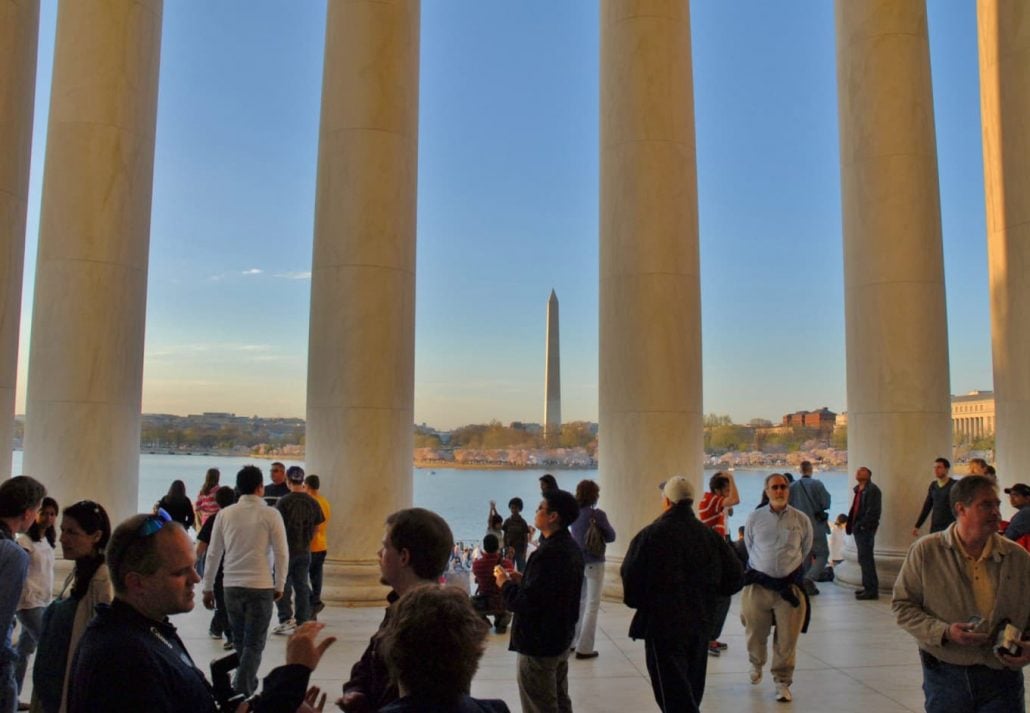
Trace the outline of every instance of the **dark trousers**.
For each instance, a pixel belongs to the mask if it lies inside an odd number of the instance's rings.
[[[863,532],[857,531],[853,533],[858,555],[858,562],[861,568],[863,589],[866,593],[878,594],[879,586],[874,557],[874,550],[875,532]]]
[[[214,585],[214,594],[216,603],[216,607],[209,626],[209,630],[211,634],[224,635],[229,642],[233,642],[232,629],[229,622],[225,600],[223,578],[223,573],[220,566]]]
[[[692,634],[682,639],[645,639],[645,653],[646,663],[656,701],[663,713],[698,713],[704,691],[707,663],[707,637]]]
[[[999,670],[980,665],[962,666],[946,663],[921,650],[920,653],[924,678],[925,710],[929,713],[1025,713],[1023,671],[1009,669]]]
[[[713,630],[710,638],[713,641],[717,641],[722,632],[730,607],[732,598],[728,596],[716,596],[714,599],[714,604],[712,620],[713,620]]]
[[[321,595],[323,580],[323,571],[324,565],[327,555],[327,551],[311,552],[311,561],[309,567],[309,573],[311,589],[311,602],[313,606],[321,601]]]

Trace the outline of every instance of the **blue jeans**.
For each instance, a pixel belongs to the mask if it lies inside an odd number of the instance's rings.
[[[234,643],[239,656],[239,664],[232,684],[236,691],[250,697],[257,689],[257,674],[266,640],[273,607],[274,595],[273,589],[256,589],[237,587],[225,587],[225,600]]]
[[[311,595],[310,599],[312,606],[317,603],[321,602],[321,595],[323,579],[323,571],[324,565],[328,552],[324,550],[319,552],[312,552],[309,569],[309,573],[311,588]]]
[[[290,555],[283,596],[276,603],[280,624],[294,617],[298,625],[308,621],[311,617],[311,588],[309,582],[309,571],[311,560],[311,552],[307,552],[294,556]],[[296,592],[296,612],[295,617],[292,599]]]
[[[42,618],[45,607],[34,608],[18,610],[16,615],[21,627],[17,647],[19,658],[16,665],[15,674],[17,689],[20,695],[28,663],[28,659],[34,652],[42,630]]]
[[[0,663],[0,713],[16,713],[18,701],[18,688],[15,679],[15,668],[16,664],[14,660]]]
[[[927,713],[1025,713],[1023,671],[1019,670],[997,670],[982,665],[962,666],[946,663],[921,650],[920,654],[924,678],[925,709]]]

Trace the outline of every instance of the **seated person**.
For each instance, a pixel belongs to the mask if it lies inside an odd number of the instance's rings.
[[[497,586],[493,571],[495,566],[499,564],[509,571],[513,569],[513,564],[510,560],[502,558],[499,552],[499,540],[495,535],[489,534],[483,538],[483,554],[472,563],[472,570],[477,586],[477,591],[472,603],[487,621],[487,614],[492,614],[494,618],[494,625],[496,633],[505,633],[512,614],[506,610],[500,590]]]
[[[381,652],[392,678],[398,683],[400,698],[380,709],[380,713],[508,713],[509,709],[502,700],[477,700],[467,695],[485,647],[485,639],[488,627],[472,608],[466,595],[451,587],[424,586],[411,589],[396,602],[392,616],[381,633]]]

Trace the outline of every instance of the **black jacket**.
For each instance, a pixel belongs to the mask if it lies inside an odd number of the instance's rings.
[[[68,707],[69,713],[112,713],[118,711],[146,711],[150,713],[216,713],[217,707],[212,687],[202,673],[194,664],[173,626],[168,621],[156,622],[142,615],[129,605],[116,598],[111,605],[97,604],[96,614],[80,640],[72,665]],[[310,675],[310,668],[297,664],[275,668],[265,679],[261,700],[250,709],[261,713],[293,713],[303,700]]]
[[[715,596],[730,596],[742,588],[743,570],[736,554],[723,537],[699,521],[692,511],[690,501],[680,501],[633,537],[621,568],[625,605],[637,610],[630,625],[629,636],[635,639],[683,639],[698,631],[711,631]]]
[[[509,649],[530,656],[557,656],[567,651],[572,643],[579,614],[580,595],[584,571],[584,562],[581,550],[566,528],[542,539],[540,546],[529,558],[521,583],[506,582],[501,591],[507,609],[515,613]]]
[[[496,699],[476,699],[464,694],[455,704],[441,704],[416,700],[415,696],[406,696],[380,709],[378,713],[511,713],[504,701]]]
[[[861,496],[857,513],[849,512],[846,527],[846,533],[851,534],[856,532],[870,534],[875,533],[878,527],[881,515],[881,508],[882,498],[880,489],[870,480]],[[857,485],[852,489],[857,494],[859,489]]]
[[[384,613],[384,617],[377,631],[371,638],[360,659],[353,665],[349,680],[343,684],[343,693],[357,692],[364,695],[368,711],[377,711],[400,698],[397,685],[390,680],[389,672],[378,648],[378,644],[381,633],[387,625],[392,614],[392,606],[400,597],[395,591],[390,591],[387,597],[388,606]]]

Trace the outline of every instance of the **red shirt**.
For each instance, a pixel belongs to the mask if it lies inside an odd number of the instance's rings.
[[[727,534],[726,521],[726,516],[724,504],[725,498],[712,492],[707,492],[703,497],[698,507],[698,517],[703,523],[711,528],[718,533],[724,536]]]
[[[484,553],[472,563],[472,572],[477,584],[477,592],[500,601],[500,591],[497,587],[493,572],[494,567],[499,564],[506,569],[514,569],[510,560],[500,558],[500,553]]]

